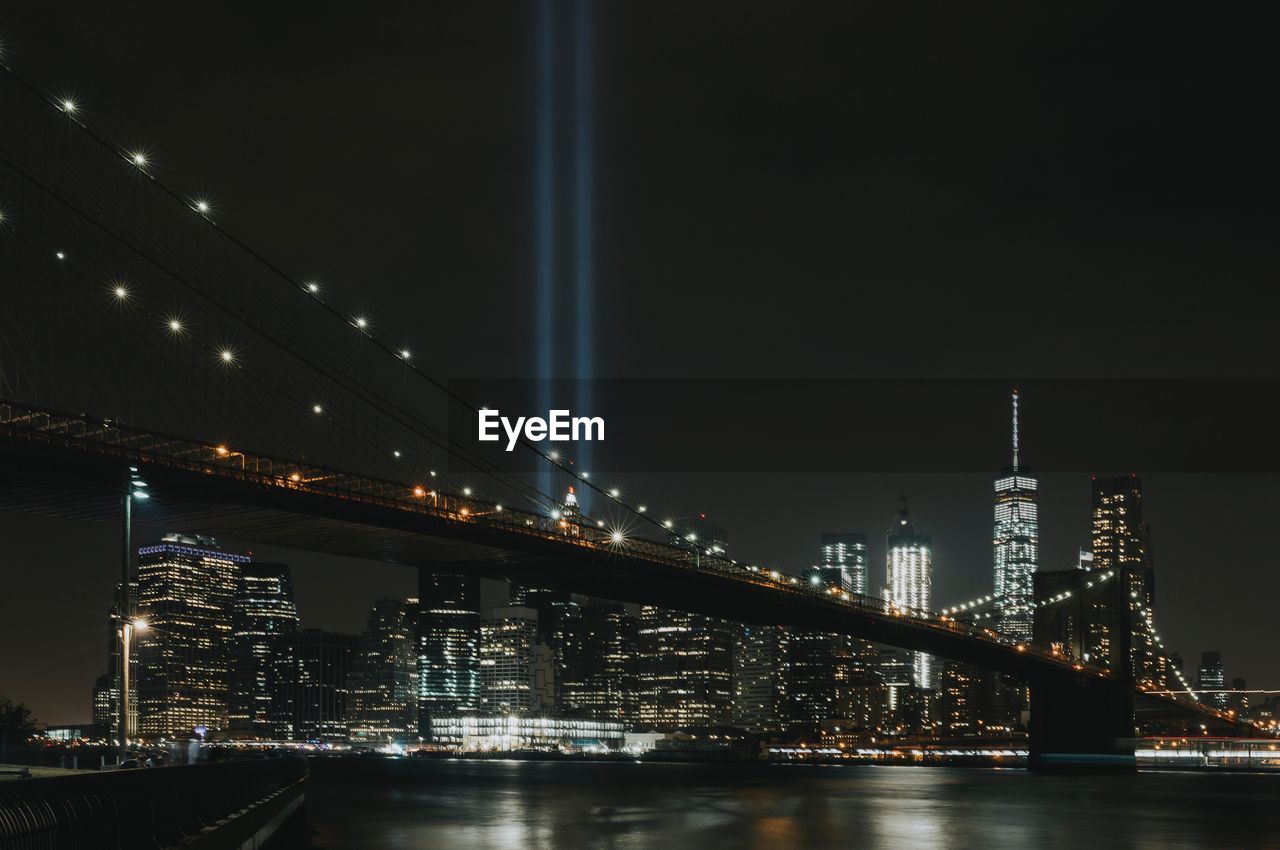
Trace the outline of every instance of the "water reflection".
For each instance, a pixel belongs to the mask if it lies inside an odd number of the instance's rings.
[[[1044,777],[1022,771],[895,767],[728,765],[381,760],[352,758],[315,761],[308,802],[313,848],[576,848],[624,848],[628,850],[739,847],[767,850],[806,850],[839,846],[883,848],[1077,846],[1151,848],[1272,846],[1280,820],[1273,805],[1280,790],[1280,775],[1152,773],[1120,777]]]

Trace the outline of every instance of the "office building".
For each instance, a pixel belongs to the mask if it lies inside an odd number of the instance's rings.
[[[733,711],[733,653],[740,626],[719,619],[646,605],[641,607],[638,637],[639,671],[639,719],[642,726],[668,730],[695,725],[713,725],[731,722]],[[696,557],[722,557],[728,550],[728,532],[700,515],[676,520],[671,529],[673,543],[692,550]]]
[[[233,611],[240,569],[251,561],[248,557],[221,551],[213,539],[169,534],[159,544],[138,549],[138,614],[150,627],[134,635],[138,645],[138,734],[146,739],[188,739],[226,731],[228,724],[229,668],[233,631]]]
[[[911,519],[903,498],[896,518],[886,534],[887,581],[885,598],[890,605],[908,616],[924,616],[929,612],[931,603],[932,559],[932,541],[929,535],[918,531]],[[921,652],[913,652],[910,656],[911,673],[910,682],[916,688],[927,689],[933,687],[933,661],[931,656]]]
[[[417,599],[378,598],[370,609],[365,630],[362,634],[350,681],[347,713],[350,739],[355,742],[385,745],[409,743],[418,736],[417,707],[417,661],[415,632],[412,611],[417,606]]]
[[[868,571],[866,534],[851,532],[830,532],[821,534],[818,564],[814,567],[813,574],[822,585],[837,588],[852,593],[866,595],[868,586]]]
[[[275,659],[284,640],[299,629],[299,620],[289,568],[284,564],[245,563],[240,568],[232,615],[233,631],[230,664],[229,723],[231,736],[244,739],[277,740],[287,731],[272,725],[272,702],[275,692]]]
[[[316,629],[302,629],[287,636],[277,648],[271,723],[283,740],[323,743],[343,743],[349,740],[348,713],[350,677],[360,642],[359,636]]]
[[[1225,692],[1226,682],[1225,672],[1220,651],[1203,651],[1198,671],[1196,688],[1202,701],[1206,704],[1221,710],[1227,709],[1229,704],[1229,695]]]
[[[847,720],[853,717],[852,690],[852,672],[855,640],[844,635],[791,628],[788,636],[784,675],[785,683],[784,716],[788,727],[818,728],[827,720]]]
[[[106,673],[96,678],[92,694],[91,716],[93,724],[101,728],[108,740],[118,740],[119,710],[121,665],[120,660],[122,645],[120,630],[120,584],[117,583],[109,613],[106,630]],[[137,671],[138,645],[135,640],[131,646],[131,660],[135,686],[130,689],[130,708],[127,735],[131,737],[137,734]],[[126,612],[131,613],[137,610],[137,581],[130,581]]]
[[[787,722],[786,681],[786,667],[788,659],[788,631],[785,627],[744,625],[739,631],[733,655],[733,702],[732,717],[734,725],[755,732],[776,732],[783,729]]]
[[[538,640],[538,618],[535,609],[518,606],[507,606],[486,611],[480,625],[479,663],[481,690],[481,708],[484,713],[502,715],[552,711],[555,703],[554,671],[550,648]]]
[[[1038,509],[1037,498],[1038,482],[1021,463],[1019,439],[1019,393],[1015,389],[1012,395],[1012,462],[995,481],[994,528],[994,592],[998,628],[1003,634],[1020,642],[1031,641],[1033,621],[1033,578],[1038,562]]]
[[[572,716],[634,723],[638,718],[638,618],[621,603],[598,601],[582,605],[575,616],[566,620],[567,633],[562,643],[565,662],[557,668],[557,675],[565,678],[557,683],[559,711]]]
[[[1161,689],[1167,687],[1167,666],[1162,654],[1157,651],[1151,619],[1155,596],[1155,578],[1151,553],[1150,531],[1143,519],[1143,497],[1140,479],[1135,475],[1122,477],[1093,479],[1092,537],[1093,572],[1114,571],[1118,582],[1112,587],[1125,624],[1104,636],[1100,634],[1098,640],[1106,639],[1108,666],[1118,670],[1118,659],[1127,656],[1130,660],[1130,671],[1137,685]]]
[[[419,734],[426,738],[430,733],[430,718],[435,715],[450,716],[479,711],[481,704],[479,651],[480,641],[480,586],[478,578],[441,574],[422,569],[419,574],[419,601],[416,612]]]

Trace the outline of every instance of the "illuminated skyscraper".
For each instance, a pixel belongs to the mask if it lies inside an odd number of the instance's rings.
[[[482,710],[489,714],[518,714],[549,711],[554,708],[555,688],[550,648],[538,640],[538,613],[535,609],[519,606],[509,606],[488,610],[482,620],[479,659]]]
[[[286,636],[275,657],[275,694],[272,701],[273,725],[284,733],[279,736],[285,740],[319,742],[346,742],[349,736],[348,713],[350,676],[360,641],[359,636],[314,629],[303,629]]]
[[[640,689],[639,713],[641,725],[664,729],[731,722],[733,709],[733,651],[740,627],[721,619],[644,605],[641,609],[638,641]],[[673,542],[692,549],[698,557],[710,555],[721,556],[727,549],[728,530],[707,521],[704,515],[674,521]]]
[[[233,632],[230,666],[229,727],[235,737],[272,740],[281,738],[285,730],[273,727],[272,719],[272,701],[275,690],[273,679],[275,671],[274,659],[282,642],[300,627],[289,568],[283,564],[249,563],[241,566],[232,616]]]
[[[622,603],[600,601],[582,605],[577,615],[565,621],[566,638],[562,641],[564,663],[557,668],[557,675],[566,679],[558,685],[562,711],[573,716],[603,720],[619,720],[634,724],[637,718],[638,699],[637,656],[638,620]]]
[[[430,719],[434,716],[447,716],[479,710],[481,702],[479,653],[480,637],[480,588],[478,578],[439,574],[422,568],[419,583],[420,590],[416,621],[418,668],[418,702],[420,735],[430,735]]]
[[[899,513],[887,533],[886,545],[888,586],[885,595],[889,604],[906,610],[908,615],[922,616],[931,606],[932,542],[929,535],[917,531],[910,518],[905,497],[900,500]],[[932,657],[922,652],[912,652],[911,657],[911,683],[918,688],[932,688]]]
[[[780,626],[743,625],[739,632],[733,658],[733,724],[757,732],[779,732],[787,722],[786,681],[789,630]]]
[[[1000,632],[1021,642],[1031,641],[1034,608],[1032,578],[1038,564],[1038,529],[1037,480],[1030,475],[1030,470],[1020,465],[1018,409],[1019,393],[1014,389],[1012,396],[1012,464],[995,480],[994,533],[994,592]]]
[[[120,594],[117,582],[107,626],[107,672],[96,679],[92,700],[92,722],[102,728],[107,738],[113,741],[116,737],[119,720],[120,679],[121,671],[120,659],[121,651],[120,622],[118,614]],[[130,688],[129,735],[134,736],[137,731],[137,688]],[[136,581],[130,581],[128,608],[136,610],[137,588]],[[137,641],[131,644],[131,663],[137,665]]]
[[[1141,480],[1135,475],[1114,478],[1094,478],[1093,485],[1092,537],[1094,572],[1114,571],[1119,581],[1112,584],[1114,604],[1120,618],[1127,626],[1099,632],[1092,641],[1091,654],[1113,669],[1120,669],[1120,659],[1126,655],[1130,658],[1130,669],[1136,683],[1161,688],[1167,687],[1166,664],[1153,639],[1151,612],[1154,602],[1155,578],[1151,555],[1149,528],[1143,520]]]
[[[1224,692],[1226,685],[1225,674],[1220,651],[1204,651],[1198,671],[1196,687],[1202,700],[1206,703],[1221,710],[1225,710],[1228,706],[1228,695]]]
[[[347,713],[351,740],[380,744],[405,743],[417,735],[417,663],[414,626],[410,607],[416,607],[417,599],[406,600],[381,598],[376,600],[369,613],[366,628],[361,638],[350,681]]]
[[[138,733],[147,738],[185,739],[228,727],[229,668],[233,630],[233,609],[240,569],[251,560],[245,556],[222,552],[213,539],[169,534],[159,544],[138,549],[138,613],[151,627],[138,634]]]
[[[837,587],[848,592],[863,595],[867,594],[867,556],[866,535],[861,533],[839,532],[822,534],[820,540],[819,562],[814,569],[814,574],[823,585]]]

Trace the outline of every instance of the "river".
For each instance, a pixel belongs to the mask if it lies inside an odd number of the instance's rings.
[[[834,847],[901,848],[939,847],[1204,848],[1280,847],[1280,775],[1192,772],[1148,772],[1123,776],[1043,776],[1020,770],[911,767],[601,763],[341,758],[314,760],[307,805],[311,848],[412,848],[452,850],[467,848],[566,848],[811,850]]]

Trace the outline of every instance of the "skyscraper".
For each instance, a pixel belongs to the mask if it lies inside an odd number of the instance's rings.
[[[408,601],[391,598],[378,598],[370,610],[365,630],[361,637],[350,680],[347,713],[351,740],[378,744],[405,743],[418,735],[417,712],[417,658],[414,626],[410,608],[418,603],[416,598]]]
[[[1197,677],[1197,690],[1203,702],[1224,711],[1228,706],[1228,695],[1225,691],[1226,679],[1220,651],[1203,651]]]
[[[1114,602],[1127,626],[1099,638],[1099,644],[1105,637],[1108,666],[1119,670],[1119,659],[1129,656],[1131,672],[1136,683],[1159,688],[1167,687],[1166,666],[1163,656],[1157,651],[1152,630],[1151,613],[1154,602],[1155,579],[1151,553],[1149,528],[1143,520],[1141,480],[1135,475],[1123,477],[1093,479],[1092,540],[1093,571],[1114,571],[1117,579],[1112,585]]]
[[[186,739],[205,732],[228,729],[229,660],[233,633],[233,609],[240,568],[251,560],[247,557],[221,551],[213,539],[169,534],[159,544],[138,549],[138,614],[151,626],[138,635],[138,732],[142,737]]]
[[[285,732],[280,737],[287,740],[319,742],[346,742],[350,736],[347,715],[351,671],[359,645],[359,636],[316,629],[302,629],[287,636],[276,651],[275,692],[272,702],[273,726]]]
[[[1031,640],[1034,608],[1032,578],[1038,564],[1038,529],[1037,480],[1030,475],[1030,470],[1020,464],[1019,427],[1019,392],[1015,389],[1012,394],[1012,462],[995,481],[994,530],[994,592],[1000,632],[1023,643]]]
[[[663,729],[731,722],[733,710],[733,651],[739,627],[724,620],[646,605],[641,608],[638,638],[640,691],[639,714],[642,725]],[[708,522],[703,514],[696,517],[676,520],[672,538],[679,545],[693,549],[699,556],[709,553],[719,556],[727,550],[727,530]]]
[[[481,696],[479,655],[480,635],[480,586],[477,578],[436,573],[424,568],[419,573],[419,602],[416,614],[419,732],[424,737],[430,734],[431,716],[451,716],[463,712],[474,712],[480,708]]]
[[[689,726],[728,723],[732,719],[732,690],[733,650],[738,627],[724,620],[646,605],[641,607],[638,638],[640,693],[639,717],[641,725],[668,730]]]
[[[849,532],[830,532],[821,534],[819,560],[814,569],[814,574],[823,585],[837,587],[848,592],[863,595],[867,594],[867,550],[865,534]]]
[[[932,557],[932,543],[930,535],[919,532],[911,521],[904,496],[901,500],[898,515],[886,534],[887,572],[888,585],[885,599],[892,605],[905,610],[910,615],[921,615],[929,610],[931,601]],[[932,657],[922,652],[912,652],[910,682],[917,688],[932,688]]]
[[[274,694],[275,657],[282,642],[300,627],[289,568],[284,564],[246,563],[240,568],[232,616],[233,630],[230,665],[229,728],[235,737],[272,740],[281,738],[285,730],[272,724],[272,701]]]
[[[576,616],[566,621],[569,631],[565,641],[567,662],[557,669],[557,674],[567,677],[563,683],[557,682],[561,710],[574,716],[600,720],[619,720],[633,724],[637,720],[638,676],[637,644],[639,623],[637,618],[621,603],[600,601],[583,605]]]
[[[788,726],[816,728],[828,720],[853,717],[851,669],[853,665],[854,640],[845,635],[793,628],[789,630],[784,675],[785,683],[784,716]]]
[[[733,724],[759,733],[780,731],[786,724],[786,666],[788,658],[788,630],[780,626],[764,626],[746,625],[741,627],[733,656]]]
[[[485,713],[503,715],[550,711],[554,706],[555,693],[553,669],[550,648],[538,641],[538,615],[534,609],[516,605],[487,610],[481,622],[479,657],[481,689],[481,707]]]

